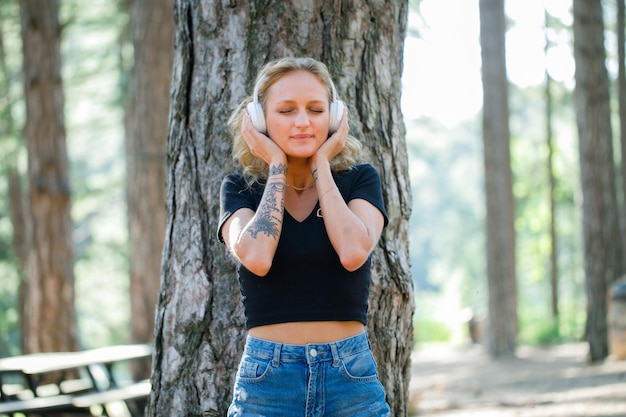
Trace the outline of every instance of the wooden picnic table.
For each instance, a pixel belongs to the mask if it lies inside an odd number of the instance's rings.
[[[113,403],[126,402],[127,412],[122,415],[141,416],[141,411],[130,401],[145,400],[151,391],[149,381],[134,381],[129,384],[123,384],[115,377],[114,366],[122,362],[152,358],[152,348],[147,344],[111,346],[75,352],[60,352],[31,354],[0,359],[0,416],[7,415],[11,416],[15,413],[37,412],[50,415],[57,411],[74,410],[99,405],[103,406],[109,416],[115,415],[115,411],[109,411],[108,406]],[[61,376],[56,391],[51,394],[42,393],[40,382],[53,373]],[[78,389],[63,389],[69,384],[79,382],[72,376],[73,380],[64,379],[65,375],[75,374],[79,371],[87,375],[87,380],[83,379]],[[8,389],[7,379],[12,373],[14,378],[20,378],[26,382],[21,391]]]
[[[31,354],[0,359],[0,373],[13,371],[22,372],[28,374],[41,374],[50,372],[67,370],[95,364],[101,364],[105,365],[123,361],[150,357],[152,353],[152,349],[149,345],[139,344],[134,345],[118,345],[98,348],[74,352],[63,352],[41,353]]]

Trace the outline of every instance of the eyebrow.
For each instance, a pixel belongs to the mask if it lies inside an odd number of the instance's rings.
[[[296,102],[298,100],[292,99],[286,99],[284,100],[278,101],[277,104],[291,104]],[[309,104],[323,104],[327,102],[328,101],[323,100],[319,100],[315,99],[317,100],[311,100],[306,103]]]

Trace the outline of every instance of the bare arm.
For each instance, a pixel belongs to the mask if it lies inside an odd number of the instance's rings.
[[[342,264],[346,270],[354,271],[363,265],[378,242],[384,223],[384,218],[380,210],[366,200],[360,199],[355,199],[346,204],[331,175],[330,166],[325,163],[317,163],[317,171],[318,177],[317,184],[323,218],[328,235],[332,245],[339,257]]]
[[[261,201],[256,211],[248,209],[241,209],[235,212],[224,224],[222,234],[227,246],[237,259],[249,270],[253,273],[260,276],[266,275],[271,267],[282,229],[284,210],[284,196],[287,166],[285,154],[270,138],[260,133],[253,127],[246,113],[242,126],[242,133],[253,154],[269,164],[269,173]]]
[[[271,267],[282,229],[284,209],[284,187],[286,165],[278,164],[272,166],[260,204],[256,212],[250,209],[239,209],[224,224],[222,233],[226,245],[236,258],[249,270],[255,274],[261,276],[265,276]]]
[[[328,236],[345,269],[353,272],[364,264],[377,243],[384,225],[384,218],[380,210],[370,203],[362,199],[356,199],[346,203],[339,191],[332,176],[329,161],[343,149],[348,132],[347,113],[344,117],[339,128],[320,148],[312,158],[310,163],[313,175],[316,180],[319,202]]]

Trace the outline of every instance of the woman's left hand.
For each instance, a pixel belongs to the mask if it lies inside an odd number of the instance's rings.
[[[330,161],[344,149],[349,130],[348,119],[348,110],[344,108],[344,112],[338,128],[320,147],[313,156],[311,162],[313,166],[318,160],[323,159]]]

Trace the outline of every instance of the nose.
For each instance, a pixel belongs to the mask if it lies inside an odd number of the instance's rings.
[[[309,117],[306,112],[306,111],[302,110],[304,111],[298,111],[296,117],[295,121],[295,125],[299,127],[305,127],[309,126],[310,122]]]

